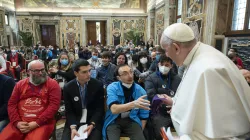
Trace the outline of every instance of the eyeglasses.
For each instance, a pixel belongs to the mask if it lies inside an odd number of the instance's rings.
[[[44,67],[43,69],[37,70],[39,69],[33,70],[30,69],[30,71],[34,72],[32,73],[37,73],[44,72],[45,71]]]

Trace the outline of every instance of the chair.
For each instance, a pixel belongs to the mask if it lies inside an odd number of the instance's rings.
[[[27,76],[26,62],[26,60],[23,56],[22,58],[22,68],[23,68],[20,73],[20,79],[26,78]]]

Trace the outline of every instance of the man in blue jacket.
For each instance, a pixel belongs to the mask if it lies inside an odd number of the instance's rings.
[[[117,76],[118,82],[114,82],[107,87],[107,103],[108,109],[106,113],[104,125],[102,132],[104,139],[113,140],[119,140],[122,133],[130,138],[130,140],[145,140],[143,133],[143,130],[146,124],[148,117],[149,117],[150,103],[146,98],[146,91],[139,85],[134,82],[133,74],[133,70],[126,64],[122,65],[118,65],[116,69],[115,74]]]
[[[15,80],[10,77],[6,76],[2,74],[0,74],[0,132],[2,131],[4,127],[8,124],[9,120],[8,117],[8,113],[7,108],[9,99],[11,95],[15,85]]]

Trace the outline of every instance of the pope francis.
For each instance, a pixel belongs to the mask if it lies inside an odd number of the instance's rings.
[[[166,55],[170,57],[178,66],[185,66],[185,69],[182,80],[178,88],[174,98],[166,97],[168,99],[167,104],[172,106],[171,116],[175,129],[180,137],[177,139],[186,140],[228,140],[234,139],[236,140],[250,138],[250,89],[246,81],[241,73],[232,61],[229,60],[225,55],[218,51],[213,47],[196,41],[194,34],[191,28],[185,24],[179,23],[175,23],[166,28],[162,34],[161,45],[166,52]]]

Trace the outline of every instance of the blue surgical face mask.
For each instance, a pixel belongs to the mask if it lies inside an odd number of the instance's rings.
[[[155,58],[156,58],[156,61],[159,61],[160,57],[160,55],[158,53]]]
[[[68,65],[69,61],[68,63],[68,59],[64,59],[60,61],[61,64],[65,66]]]
[[[97,60],[99,58],[96,56],[92,56],[93,61],[94,60]]]

